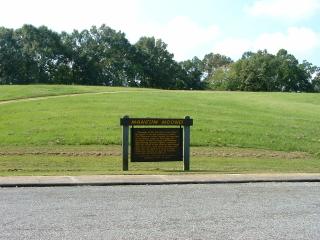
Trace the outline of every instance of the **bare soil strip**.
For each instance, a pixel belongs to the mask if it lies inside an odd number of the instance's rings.
[[[287,152],[257,149],[229,148],[200,147],[192,147],[191,150],[191,155],[197,157],[210,157],[239,158],[266,158],[289,159],[303,159],[312,157],[309,153],[301,152]],[[0,151],[0,156],[18,156],[33,155],[54,156],[77,157],[86,157],[93,156],[100,157],[117,156],[121,156],[121,146],[106,146],[105,150],[101,146],[96,149],[86,149],[86,147],[80,148],[64,148],[60,149],[57,147],[54,149],[41,148],[37,147],[33,148],[17,148],[4,150]]]
[[[214,157],[221,157],[244,158],[270,158],[293,159],[297,159],[310,157],[312,156],[308,153],[304,152],[289,152],[269,150],[259,149],[232,148],[218,148],[210,147],[212,148],[204,147],[203,147],[192,148],[191,153],[193,156]]]

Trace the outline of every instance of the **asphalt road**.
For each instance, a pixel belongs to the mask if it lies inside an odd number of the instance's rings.
[[[320,239],[320,183],[258,183],[254,184],[225,184],[191,185],[134,186],[92,187],[8,188],[0,188],[0,239],[140,239],[277,239]]]

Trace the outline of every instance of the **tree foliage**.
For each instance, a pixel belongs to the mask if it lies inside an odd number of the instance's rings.
[[[223,68],[227,66],[233,62],[231,58],[220,54],[219,54],[210,53],[205,55],[202,61],[204,74],[206,78],[207,79],[211,78],[219,68]]]
[[[11,29],[0,27],[0,84],[20,84],[45,83],[99,85],[144,87],[170,89],[207,89],[253,91],[302,91],[309,92],[316,91],[320,92],[320,68],[306,61],[300,63],[293,55],[282,49],[275,55],[269,53],[265,50],[256,52],[245,52],[240,60],[234,62],[230,58],[220,54],[212,53],[206,54],[202,60],[196,57],[179,63],[174,59],[174,55],[168,51],[166,43],[153,37],[142,37],[134,44],[130,43],[123,32],[115,30],[105,25],[99,27],[93,26],[88,30],[57,33],[44,26],[36,27],[29,25],[25,25],[18,29]]]
[[[140,63],[142,67],[142,73],[139,80],[141,86],[146,87],[171,89],[176,88],[176,82],[178,81],[179,71],[179,67],[178,63],[174,59],[174,55],[170,53],[167,49],[167,45],[160,39],[156,39],[153,37],[141,37],[135,45],[139,53],[138,54],[140,58]]]
[[[180,63],[180,65],[182,69],[182,74],[184,74],[185,75],[181,78],[184,79],[184,84],[182,88],[187,89],[204,89],[205,87],[204,83],[206,83],[202,81],[204,74],[204,68],[203,61],[196,57],[192,58],[194,59],[184,61]]]
[[[301,65],[296,58],[283,49],[280,49],[276,55],[270,54],[266,50],[256,52],[258,53],[248,52],[244,53],[241,59],[235,62],[230,64],[214,74],[208,80],[210,86],[214,89],[249,91],[278,91],[295,92],[300,91],[309,92],[316,91],[314,74],[316,73],[317,67],[306,61],[304,61]]]

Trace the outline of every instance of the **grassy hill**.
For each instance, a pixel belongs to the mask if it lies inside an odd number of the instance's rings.
[[[0,86],[0,148],[7,151],[21,151],[25,149],[47,148],[58,149],[63,146],[76,147],[79,151],[90,146],[121,145],[121,128],[119,124],[119,118],[127,114],[131,117],[166,117],[181,118],[189,114],[194,120],[194,125],[192,129],[191,145],[210,148],[243,149],[294,152],[304,152],[315,158],[320,157],[320,94],[229,92],[188,91],[168,91],[152,89],[143,89],[73,86],[58,86],[34,85],[32,86]],[[27,101],[30,97],[49,96],[47,99],[43,98]],[[81,93],[75,96],[66,96],[66,94]],[[11,99],[18,99],[17,101],[5,102]],[[60,97],[49,97],[58,95],[64,95]]]
[[[103,92],[108,91],[120,91],[124,88],[117,87],[109,88],[90,86],[86,86],[70,85],[66,86],[58,85],[44,85],[38,84],[40,85],[4,85],[0,86],[0,102],[3,101],[19,99],[24,99],[37,97],[56,96],[61,96],[71,94],[95,93]],[[126,88],[125,91],[133,91],[138,89],[132,88]]]

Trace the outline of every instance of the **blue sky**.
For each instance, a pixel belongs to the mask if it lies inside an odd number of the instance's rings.
[[[0,11],[0,26],[15,28],[21,27],[25,23],[32,24],[36,26],[45,25],[56,31],[71,31],[75,29],[80,29],[88,28],[92,25],[98,25],[105,24],[115,29],[125,32],[129,40],[134,43],[142,36],[154,36],[163,40],[168,44],[169,51],[173,53],[178,61],[192,58],[194,56],[201,58],[207,53],[211,52],[224,54],[236,60],[241,57],[243,51],[256,51],[260,49],[265,49],[274,54],[281,48],[285,48],[301,61],[305,59],[320,67],[320,0],[193,0],[61,0],[50,1],[46,0],[1,0]]]

